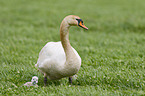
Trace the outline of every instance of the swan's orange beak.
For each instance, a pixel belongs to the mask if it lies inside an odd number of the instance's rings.
[[[89,29],[84,25],[82,21],[80,21],[78,25],[83,28],[87,30]]]

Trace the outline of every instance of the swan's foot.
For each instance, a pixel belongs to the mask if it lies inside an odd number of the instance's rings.
[[[46,88],[47,82],[47,76],[44,72],[44,85]]]
[[[72,84],[72,76],[70,76],[69,79],[69,83]]]
[[[44,85],[46,88],[47,82],[47,77],[44,77]]]

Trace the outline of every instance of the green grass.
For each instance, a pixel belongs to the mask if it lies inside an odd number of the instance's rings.
[[[71,0],[73,1],[65,0],[20,0],[1,0],[0,3],[0,71],[0,95],[26,95],[30,96],[39,95],[72,96],[90,96],[88,95],[97,96],[107,96],[134,96],[145,95],[145,17],[145,0],[77,0]],[[70,41],[73,47],[77,50],[80,55],[82,59],[82,65],[80,70],[77,75],[78,75],[77,80],[74,80],[72,87],[68,83],[67,77],[57,81],[48,81],[49,85],[47,87],[43,87],[43,75],[37,71],[37,70],[34,66],[37,61],[39,53],[41,49],[47,42],[52,41],[59,41],[59,27],[61,22],[64,17],[71,14],[78,15],[83,19],[85,24],[90,30],[86,31],[78,27],[72,27],[70,30]],[[38,88],[31,87],[29,88],[23,86],[23,84],[31,80],[34,75],[38,76],[39,78]]]

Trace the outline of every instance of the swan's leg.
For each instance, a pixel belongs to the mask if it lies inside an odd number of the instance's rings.
[[[46,88],[47,82],[47,76],[44,72],[44,85]]]
[[[72,84],[72,76],[70,76],[69,79],[69,83]]]

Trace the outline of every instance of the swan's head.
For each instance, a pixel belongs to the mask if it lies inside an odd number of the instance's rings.
[[[74,15],[70,15],[66,17],[65,18],[70,26],[78,26],[88,30],[88,28],[83,24],[83,20],[78,16]]]

